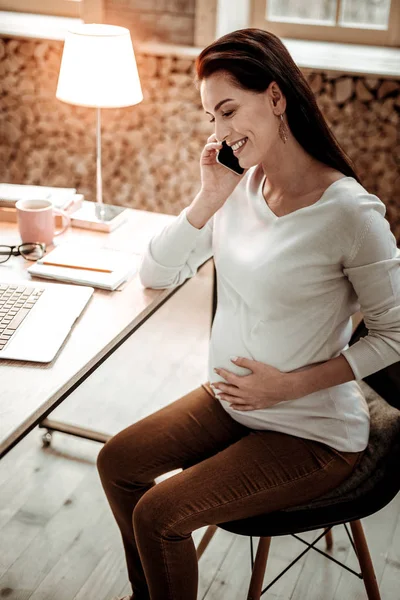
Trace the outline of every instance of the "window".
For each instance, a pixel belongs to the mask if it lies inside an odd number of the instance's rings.
[[[250,12],[251,0],[197,0],[195,7],[195,29],[194,42],[195,46],[203,47],[211,43],[218,37],[233,30],[250,27]]]
[[[103,10],[103,0],[0,0],[0,10],[6,11],[32,13],[39,14],[68,17],[73,18],[79,18],[87,22],[102,22]]]
[[[348,43],[391,46],[400,46],[400,0],[312,0],[253,0],[251,8],[250,26],[265,29],[274,33],[280,37]]]

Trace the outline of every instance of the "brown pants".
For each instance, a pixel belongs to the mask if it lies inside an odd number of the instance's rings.
[[[201,386],[176,401],[123,430],[108,441],[99,453],[97,464],[103,487],[122,536],[130,580],[135,600],[197,600],[198,568],[195,546],[191,534],[195,530],[204,526],[250,517],[304,503],[324,494],[334,488],[349,476],[362,453],[341,452],[321,443],[273,431],[258,431],[246,427],[231,418],[205,386]],[[184,470],[155,485],[154,478],[180,468]]]

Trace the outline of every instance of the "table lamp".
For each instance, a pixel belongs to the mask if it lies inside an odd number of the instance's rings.
[[[96,220],[109,221],[125,210],[123,207],[104,205],[102,195],[101,152],[101,108],[117,108],[135,105],[143,100],[143,96],[130,34],[128,28],[104,24],[81,24],[67,32],[63,52],[56,95],[59,100],[76,105],[97,108],[97,133],[96,188],[96,202],[94,206]]]

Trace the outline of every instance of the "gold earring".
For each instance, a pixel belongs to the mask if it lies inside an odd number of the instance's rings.
[[[288,138],[288,130],[283,118],[283,112],[280,116],[281,121],[279,127],[279,136],[285,144]]]

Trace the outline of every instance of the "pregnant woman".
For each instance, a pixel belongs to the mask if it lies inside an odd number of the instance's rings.
[[[350,475],[368,444],[370,415],[358,381],[400,359],[400,256],[380,199],[366,191],[328,127],[303,76],[280,39],[264,30],[246,29],[227,34],[203,50],[196,62],[198,85],[204,110],[216,129],[201,153],[201,186],[197,195],[170,224],[152,238],[142,259],[139,275],[145,288],[171,288],[194,276],[198,267],[213,255],[216,268],[218,302],[210,340],[208,381],[167,406],[124,429],[108,441],[99,453],[98,468],[104,490],[122,537],[132,591],[131,600],[197,600],[198,568],[192,531],[205,526],[258,515],[308,502],[335,488]],[[215,161],[224,140],[232,149],[244,171],[240,176]],[[354,312],[361,311],[369,334],[349,347]],[[182,468],[180,472],[155,485],[155,477]]]

